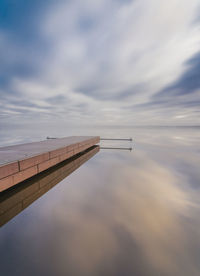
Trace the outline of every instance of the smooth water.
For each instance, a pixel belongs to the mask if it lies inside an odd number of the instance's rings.
[[[94,276],[99,275],[116,276],[120,275],[177,276],[200,275],[200,128],[134,128],[100,129],[77,130],[62,130],[62,132],[48,133],[36,131],[25,135],[20,130],[15,132],[15,137],[5,131],[1,138],[1,145],[39,140],[48,136],[54,136],[58,133],[62,136],[86,134],[113,137],[133,137],[133,151],[107,150],[101,150],[92,158],[12,219],[0,229],[0,245],[1,263],[0,270],[2,276],[13,275],[17,276],[30,275],[70,275]],[[129,142],[105,142],[101,145],[130,147]]]

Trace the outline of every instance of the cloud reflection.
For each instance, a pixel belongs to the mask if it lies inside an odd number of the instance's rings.
[[[184,227],[183,218],[189,216],[189,199],[186,192],[178,186],[178,179],[170,171],[155,162],[151,161],[146,157],[142,158],[137,156],[137,164],[129,165],[123,168],[115,163],[111,171],[104,169],[104,176],[98,181],[96,175],[88,171],[85,176],[88,184],[79,184],[67,195],[63,196],[62,202],[58,208],[53,209],[53,215],[56,233],[47,233],[51,236],[55,235],[56,239],[48,249],[54,252],[58,271],[72,275],[98,275],[102,274],[111,275],[198,275],[199,266],[191,258],[187,231]],[[41,216],[45,217],[51,208],[47,202],[46,209]]]

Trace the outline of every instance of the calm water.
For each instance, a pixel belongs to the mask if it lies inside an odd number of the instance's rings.
[[[200,275],[200,128],[166,128],[148,129],[136,128],[134,129],[105,129],[95,130],[91,129],[84,133],[80,130],[66,131],[52,133],[36,132],[23,134],[19,129],[13,137],[7,130],[1,137],[1,145],[39,140],[48,135],[54,135],[65,136],[73,134],[98,134],[102,136],[123,137],[132,136],[134,140],[133,151],[101,150],[89,160],[2,227],[0,233],[1,275],[5,276],[10,275],[20,276],[27,275],[78,275],[89,276],[104,275],[115,276],[120,275],[177,276]],[[103,145],[129,146],[129,142],[117,143],[119,142],[107,143]]]

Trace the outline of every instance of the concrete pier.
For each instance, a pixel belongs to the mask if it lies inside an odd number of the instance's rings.
[[[40,173],[73,156],[81,152],[82,152],[96,144],[100,142],[100,137],[96,136],[72,136],[64,138],[56,139],[51,139],[43,141],[11,146],[5,147],[0,147],[0,192],[1,192],[31,177]]]
[[[14,217],[21,212],[31,204],[46,193],[61,181],[77,169],[83,164],[95,155],[99,150],[99,146],[93,146],[85,151],[74,156],[62,162],[46,171],[43,172],[17,185],[12,188],[5,191],[0,194],[0,226],[2,226]]]

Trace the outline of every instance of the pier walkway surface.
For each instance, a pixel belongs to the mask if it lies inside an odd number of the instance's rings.
[[[4,147],[0,147],[0,192],[1,192],[31,177],[38,174],[71,157],[95,145],[100,142],[100,137],[96,136],[73,136],[64,138],[51,139],[43,141],[24,144],[10,146]]]

